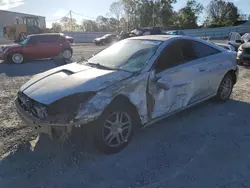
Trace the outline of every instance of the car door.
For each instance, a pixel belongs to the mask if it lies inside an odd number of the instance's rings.
[[[37,59],[47,58],[49,53],[50,53],[51,48],[50,50],[47,45],[47,40],[46,35],[35,35],[37,36],[33,36],[31,42],[28,46],[27,53],[29,53],[32,58]]]
[[[199,63],[193,53],[192,48],[190,48],[190,42],[183,40],[179,39],[166,46],[159,58],[154,65],[155,77],[154,79],[149,78],[148,92],[149,100],[149,113],[152,119],[159,117],[166,114],[171,113],[187,106],[188,105],[197,101],[201,98],[200,94],[207,90],[208,84],[208,80],[203,75],[200,71]]]
[[[38,36],[31,36],[29,40],[25,46],[23,47],[23,51],[25,58],[32,59],[37,59],[44,58],[45,55],[47,50],[44,44],[41,43],[42,37],[41,35],[36,35]]]

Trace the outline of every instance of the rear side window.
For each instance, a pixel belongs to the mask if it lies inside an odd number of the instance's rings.
[[[39,40],[40,43],[56,43],[58,40],[58,36],[52,35],[48,36],[40,36],[38,40]]]
[[[198,59],[201,58],[203,58],[209,56],[214,55],[218,53],[220,53],[220,51],[214,48],[200,42],[194,41],[193,42],[193,48],[195,55]]]
[[[66,40],[66,38],[62,36],[59,37],[59,42],[62,43],[64,43]]]

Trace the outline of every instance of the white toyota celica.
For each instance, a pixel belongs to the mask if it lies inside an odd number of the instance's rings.
[[[145,127],[168,116],[211,98],[215,98],[220,101],[225,101],[229,99],[237,79],[238,73],[235,54],[213,44],[200,39],[184,36],[150,35],[125,39],[103,50],[88,60],[74,63],[55,68],[35,76],[21,87],[15,102],[17,111],[21,118],[40,133],[45,133],[54,138],[63,138],[70,135],[73,127],[85,126],[90,125],[96,146],[102,151],[108,153],[113,153],[121,151],[131,139],[134,132],[140,128]]]

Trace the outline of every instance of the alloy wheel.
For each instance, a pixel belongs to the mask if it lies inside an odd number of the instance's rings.
[[[230,95],[231,94],[233,85],[232,80],[229,76],[228,76],[224,78],[221,84],[220,89],[220,95],[222,99],[227,99]]]
[[[72,55],[71,51],[70,50],[66,50],[62,52],[64,53],[62,54],[65,59],[70,59]]]
[[[103,132],[103,139],[107,146],[108,145],[110,147],[118,147],[127,142],[129,137],[132,132],[131,133],[132,128],[132,124],[130,116],[125,112],[114,112],[108,117],[104,123]]]
[[[12,60],[15,64],[19,64],[23,62],[23,55],[21,54],[13,54],[12,56]]]

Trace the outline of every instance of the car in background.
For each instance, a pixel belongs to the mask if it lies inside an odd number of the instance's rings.
[[[169,35],[183,35],[184,36],[185,35],[183,31],[179,30],[171,30],[173,31],[168,31],[164,32],[164,34]]]
[[[236,51],[235,47],[229,44],[219,43],[215,43],[216,45],[221,47],[229,51],[234,52]]]
[[[237,54],[237,61],[238,65],[250,65],[250,42],[247,42],[243,44],[239,47]]]
[[[27,38],[21,42],[20,43],[12,44],[1,46],[0,51],[0,60],[11,62],[17,64],[23,63],[26,60],[42,59],[47,58],[51,58],[57,56],[59,56],[65,59],[69,59],[72,57],[73,51],[70,44],[65,36],[62,35],[58,33],[47,33],[45,34],[36,34],[27,36]]]
[[[93,42],[97,45],[106,45],[110,44],[114,42],[117,42],[118,38],[117,39],[117,35],[113,34],[108,34],[104,35],[105,36],[99,38],[95,38]]]
[[[133,36],[137,36],[152,35],[159,35],[163,34],[162,31],[163,30],[159,27],[139,27],[141,28],[132,29],[134,30],[130,31],[130,35]]]
[[[74,42],[74,38],[70,36],[65,36],[65,38],[70,42],[68,43],[73,43]]]
[[[243,44],[247,42],[250,42],[250,33],[245,33],[245,34],[241,36],[239,33],[235,32],[231,32],[229,35],[229,37],[228,44],[233,46],[233,48],[234,46],[237,52],[238,50],[238,48]]]
[[[106,48],[89,59],[61,66],[39,74],[31,79],[20,88],[15,102],[17,111],[20,117],[37,132],[46,134],[55,139],[70,137],[73,127],[88,126],[89,134],[93,134],[93,140],[97,148],[106,153],[115,153],[124,149],[131,140],[134,133],[139,129],[150,125],[165,118],[170,115],[212,98],[225,102],[229,99],[238,75],[235,55],[212,43],[192,37],[163,35],[149,35],[124,39]]]

